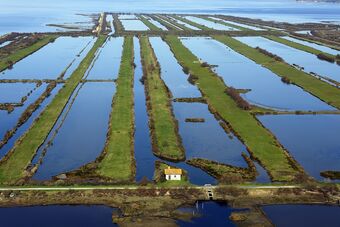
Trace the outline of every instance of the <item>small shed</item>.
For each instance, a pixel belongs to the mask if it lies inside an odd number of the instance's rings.
[[[164,172],[166,180],[181,180],[182,174],[182,169],[172,168],[170,166],[166,169],[164,169]]]

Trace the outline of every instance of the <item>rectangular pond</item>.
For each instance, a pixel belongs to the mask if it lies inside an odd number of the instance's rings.
[[[318,44],[311,42],[306,41],[299,39],[288,36],[285,36],[281,38],[283,38],[288,40],[291,41],[311,47],[316,49],[333,55],[337,55],[340,54],[340,51],[335,49],[333,49],[329,47]]]
[[[269,205],[261,207],[265,214],[271,221],[275,226],[280,227],[299,227],[304,226],[313,227],[328,226],[328,227],[335,226],[333,227],[339,226],[340,220],[340,206],[314,205],[303,205],[295,204],[297,205],[290,204],[285,205]]]
[[[60,89],[62,88],[63,84],[57,84],[57,85],[51,92],[49,96],[45,98],[45,99],[39,106],[32,114],[28,120],[19,127],[13,136],[9,139],[7,143],[3,145],[0,149],[0,159],[13,147],[17,139],[19,139],[26,131],[30,127],[33,122],[40,114],[44,109],[53,99]],[[39,94],[42,94],[43,91],[38,91],[38,93],[34,95],[36,97],[31,100],[28,99],[28,102],[32,103],[35,99],[37,99]],[[23,109],[15,113],[18,120],[19,116],[20,115],[21,115],[24,110]],[[14,127],[15,123],[13,120],[12,125],[12,129]],[[4,112],[0,111],[0,115],[4,114],[5,116]],[[28,108],[28,105],[24,104],[27,105],[23,108]],[[22,107],[18,107],[16,108],[20,108]],[[9,128],[8,126],[7,131]],[[1,139],[3,139],[2,136]],[[6,122],[7,124],[7,119]]]
[[[258,64],[240,54],[223,44],[213,39],[202,37],[195,37],[193,38],[182,38],[181,41],[190,51],[203,61],[216,66],[213,69],[224,81],[226,85],[239,89],[250,89],[250,91],[241,95],[250,103],[269,108],[283,110],[334,110],[336,109],[330,106],[296,86],[292,84],[288,85],[282,82],[280,77]]]
[[[112,100],[115,89],[114,83],[85,83],[80,89],[74,101],[65,117],[61,127],[52,141],[52,146],[48,147],[46,155],[43,157],[43,161],[33,178],[39,180],[46,180],[61,173],[77,169],[83,165],[94,160],[101,153],[105,143]]]
[[[91,37],[59,37],[52,43],[50,43],[40,49],[34,53],[28,56],[15,64],[12,69],[8,69],[0,73],[0,79],[57,79],[69,66],[73,61],[93,38]]]
[[[105,44],[100,48],[94,61],[93,66],[89,72],[88,79],[116,79],[118,76],[121,59],[123,47],[124,37],[109,37]]]
[[[305,72],[313,72],[325,77],[332,79],[340,83],[340,69],[339,65],[318,59],[316,55],[305,52],[288,46],[262,37],[237,37],[236,39],[252,47],[259,47],[279,56],[288,63],[292,65],[296,64],[301,67],[303,67]]]
[[[336,171],[340,171],[340,142],[339,138],[340,126],[340,115],[274,115],[272,116],[258,116],[259,121],[276,136],[280,142],[300,164],[308,174],[318,180],[324,180],[324,178],[320,176],[320,172],[329,170]]]
[[[136,19],[137,20],[133,20],[129,19],[130,20],[124,19],[126,20],[119,20],[122,22],[123,26],[126,31],[146,31],[150,29],[141,21]]]
[[[150,17],[144,15],[144,17],[157,27],[164,31],[165,31],[169,30],[159,22],[155,20]]]
[[[201,95],[197,87],[193,85],[188,82],[188,76],[183,72],[182,67],[178,64],[176,59],[171,51],[169,46],[159,37],[150,37],[150,42],[153,48],[161,68],[161,76],[164,81],[166,85],[170,90],[174,98],[189,97],[200,97]]]
[[[190,16],[185,16],[183,17],[194,22],[205,26],[209,28],[211,28],[217,30],[233,31],[237,30],[239,30],[228,26],[217,23],[207,20],[198,17]]]
[[[158,20],[163,22],[163,23],[167,24],[171,27],[174,27],[178,30],[183,30],[183,29],[170,22],[169,21],[162,18],[158,16],[155,16]]]
[[[22,114],[26,109],[29,105],[36,101],[45,90],[47,86],[47,84],[43,84],[39,87],[29,96],[28,97],[23,106],[19,106],[14,108],[14,110],[10,113],[7,112],[7,110],[0,110],[0,126],[1,124],[0,131],[0,140],[4,140],[3,139],[7,131],[12,129],[18,122],[18,121]]]

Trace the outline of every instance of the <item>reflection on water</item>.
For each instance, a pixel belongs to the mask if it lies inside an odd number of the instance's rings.
[[[224,25],[207,20],[197,17],[189,16],[185,16],[185,18],[194,22],[205,26],[216,30],[228,30],[226,31],[239,30],[235,28],[234,28]]]
[[[302,226],[315,227],[326,226],[330,227],[335,226],[333,227],[339,226],[340,220],[340,206],[310,205],[269,205],[267,206],[263,206],[262,208],[266,215],[272,222],[275,226],[280,227],[284,227],[288,226],[293,227],[298,227]]]
[[[302,166],[306,170],[308,174],[319,180],[324,180],[320,175],[320,171],[333,170],[340,171],[340,142],[338,137],[340,130],[340,115],[288,115],[280,116],[258,116],[258,118],[265,127],[269,129],[288,150],[291,154]]]
[[[130,20],[120,20],[122,23],[125,30],[130,31],[145,31],[150,29],[141,21],[139,20],[134,20],[128,19]]]
[[[91,37],[61,37],[56,39],[53,43],[50,43],[40,49],[22,60],[14,64],[13,69],[8,69],[0,73],[0,78],[3,79],[57,79],[61,74],[72,62],[83,49],[93,38]]]
[[[304,67],[304,72],[313,72],[318,74],[332,79],[336,81],[340,82],[340,67],[336,64],[321,60],[316,57],[316,55],[305,52],[285,45],[262,37],[237,37],[236,39],[244,43],[253,47],[259,47],[264,49],[283,58],[286,62],[292,65],[295,64],[299,65],[300,67]]]
[[[11,227],[25,226],[28,227],[44,226],[55,227],[73,227],[94,226],[109,227],[118,226],[112,223],[112,212],[116,209],[105,206],[97,206],[93,205],[89,206],[81,205],[50,205],[48,206],[15,207],[7,208],[0,208],[0,217],[2,226]]]
[[[66,118],[53,141],[53,145],[49,147],[41,165],[33,178],[39,180],[44,180],[49,179],[53,176],[76,169],[85,164],[92,161],[101,153],[105,143],[111,105],[113,95],[115,91],[115,87],[113,83],[85,83],[76,98]]]
[[[196,37],[192,38],[183,38],[181,39],[184,45],[194,54],[199,58],[212,65],[217,65],[218,67],[213,68],[223,79],[226,85],[239,89],[251,89],[251,91],[241,95],[251,103],[275,109],[292,110],[334,110],[334,108],[321,101],[315,97],[304,91],[300,88],[294,85],[288,85],[283,83],[280,78],[269,70],[261,66],[219,42],[208,38],[200,37]]]

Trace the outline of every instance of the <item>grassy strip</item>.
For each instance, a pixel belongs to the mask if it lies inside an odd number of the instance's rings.
[[[176,26],[182,29],[183,30],[193,30],[184,25],[179,23],[173,18],[169,16],[164,16],[163,19]]]
[[[284,77],[289,79],[293,83],[302,88],[306,91],[317,97],[327,103],[339,109],[340,109],[340,89],[337,88],[315,77],[297,69],[292,66],[287,64],[283,62],[275,61],[271,58],[261,53],[257,50],[237,40],[230,37],[224,36],[214,36],[214,38],[224,44],[257,63],[267,68],[280,77]]]
[[[1,160],[0,169],[0,182],[4,184],[9,183],[13,183],[26,176],[25,170],[31,161],[39,147],[44,141],[52,128],[69,99],[72,93],[77,86],[84,75],[88,67],[91,63],[95,55],[96,50],[104,43],[106,37],[100,36],[90,51],[70,77],[65,83],[64,87],[62,88],[51,102],[40,115],[25,134],[18,140],[8,154]]]
[[[166,36],[166,40],[178,61],[183,67],[190,69],[191,77],[195,77],[196,83],[206,99],[211,111],[219,115],[223,119],[230,124],[236,135],[242,140],[253,157],[257,159],[267,170],[274,181],[289,181],[294,180],[294,178],[299,171],[296,169],[297,165],[288,154],[271,133],[266,129],[256,120],[252,114],[237,107],[237,105],[230,96],[226,95],[225,92],[226,86],[220,78],[208,68],[202,67],[196,56],[193,55],[181,42],[176,36]]]
[[[241,31],[251,31],[253,30],[244,27],[232,24],[221,20],[217,20],[209,17],[199,16],[197,17],[199,17],[206,20],[216,23],[217,23],[230,27],[237,29]]]
[[[210,30],[214,30],[210,28],[201,24],[199,24],[190,20],[186,19],[186,18],[174,15],[173,18],[177,18],[176,19],[184,22],[191,25],[192,26],[196,27],[202,30],[208,31]]]
[[[273,41],[278,42],[280,43],[291,47],[297,49],[313,54],[318,55],[318,54],[322,54],[327,56],[331,58],[335,58],[335,56],[331,54],[315,49],[316,48],[311,47],[298,43],[288,40],[285,39],[277,36],[266,36],[264,37]]]
[[[184,150],[178,132],[178,126],[172,111],[171,100],[171,95],[169,91],[160,76],[160,67],[147,36],[140,37],[141,55],[142,59],[146,92],[148,110],[150,122],[150,127],[152,138],[153,151],[155,155],[168,160],[177,161],[183,160],[185,157]]]
[[[171,31],[176,31],[180,30],[180,29],[170,22],[168,22],[170,21],[163,16],[159,15],[157,17],[155,16],[150,16],[155,20],[156,20],[161,24],[164,26],[170,31],[173,30]]]
[[[117,88],[115,96],[113,100],[112,111],[110,116],[109,129],[106,144],[104,150],[104,154],[96,170],[97,175],[103,176],[122,181],[126,181],[134,179],[135,171],[134,148],[134,142],[133,138],[134,132],[134,101],[133,97],[134,59],[133,38],[130,36],[125,38],[123,46],[123,53],[118,78],[116,82]]]
[[[141,16],[143,15],[139,16],[139,18],[150,30],[157,31],[161,31],[163,30],[152,23],[147,19],[143,16]]]
[[[29,55],[33,53],[43,47],[49,43],[54,41],[58,36],[56,35],[46,35],[45,37],[35,43],[34,44],[22,49],[20,49],[16,51],[12,54],[4,58],[0,59],[0,72],[8,68],[9,67],[13,64],[19,61]]]
[[[325,43],[321,41],[317,40],[315,40],[316,37],[313,36],[314,39],[310,38],[312,37],[303,37],[299,35],[294,34],[290,34],[288,35],[292,37],[293,38],[294,38],[309,42],[325,46],[339,51],[340,49],[340,47],[338,45],[329,43]],[[329,41],[328,39],[327,41]]]

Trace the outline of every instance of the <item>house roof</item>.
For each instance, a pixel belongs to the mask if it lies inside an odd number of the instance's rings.
[[[164,174],[167,175],[182,175],[182,169],[172,168],[168,167],[167,169],[164,169]]]

